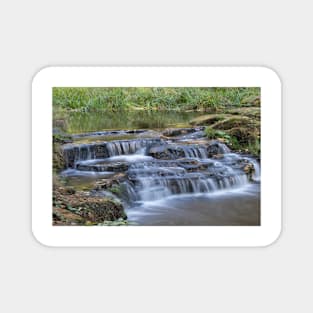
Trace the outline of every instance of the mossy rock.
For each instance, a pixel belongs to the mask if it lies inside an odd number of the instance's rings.
[[[253,129],[258,128],[260,124],[259,121],[257,121],[245,116],[233,116],[229,118],[228,118],[216,123],[210,127],[214,128],[212,129],[223,130],[227,130],[231,129],[235,127],[248,128]]]
[[[79,214],[86,219],[95,223],[101,223],[105,221],[114,221],[118,219],[126,219],[127,217],[124,211],[122,204],[107,198],[102,199],[91,198],[83,203],[79,203]]]
[[[85,219],[81,216],[64,208],[54,207],[53,208],[53,216],[52,214],[53,220],[53,225],[81,225],[85,224]]]
[[[231,108],[226,110],[225,113],[233,115],[237,115],[249,117],[253,119],[260,120],[261,112],[261,111],[260,107],[242,107],[238,108]]]
[[[251,97],[244,98],[241,102],[242,105],[256,106],[260,106],[261,102],[261,100],[260,96],[249,96]]]
[[[55,142],[53,144],[53,169],[57,171],[64,169],[66,166],[66,162],[63,153],[63,149],[62,151],[61,146],[59,143]]]
[[[219,114],[207,114],[195,118],[190,121],[189,123],[194,126],[208,126],[212,125],[229,117],[229,115]]]
[[[96,224],[101,223],[104,221],[114,221],[118,219],[127,219],[127,217],[123,207],[121,203],[105,197],[100,197],[92,196],[87,192],[82,192],[76,191],[73,193],[69,192],[68,188],[63,186],[56,182],[53,186],[53,205],[56,210],[66,210],[66,212],[69,212],[74,215],[69,215],[65,220],[67,224],[73,223],[77,223],[76,218],[78,216],[83,219],[81,220],[84,225],[88,221]],[[72,216],[72,220],[70,217]]]
[[[227,131],[227,132],[230,136],[235,137],[240,144],[247,144],[253,142],[254,142],[259,139],[259,131],[257,130],[240,127],[235,127]]]
[[[54,128],[53,137],[53,143],[61,143],[59,144],[72,143],[73,141],[73,140],[72,136],[64,133],[60,131],[56,131]]]

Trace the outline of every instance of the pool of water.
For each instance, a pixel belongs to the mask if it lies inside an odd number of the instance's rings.
[[[58,112],[54,113],[54,121],[61,120],[65,121],[62,125],[68,133],[79,133],[115,129],[160,129],[170,127],[184,127],[189,125],[189,121],[195,117],[199,116],[204,113],[198,112],[186,112],[164,111],[123,111],[119,112],[90,112],[86,113],[78,112]]]
[[[129,220],[140,225],[173,226],[171,225],[183,226],[260,226],[260,183],[254,183],[241,188],[230,190],[225,190],[209,194],[178,195],[155,201],[142,202],[126,210]]]

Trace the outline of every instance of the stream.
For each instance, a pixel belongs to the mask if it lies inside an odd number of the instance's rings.
[[[73,135],[75,142],[63,146],[67,167],[61,174],[73,185],[92,186],[91,192],[96,196],[103,196],[110,197],[123,202],[129,221],[141,225],[260,225],[260,170],[258,162],[250,156],[234,153],[224,143],[215,140],[210,141],[205,138],[203,127],[190,128],[190,127],[167,130],[149,130],[145,129],[129,130],[112,130],[83,133]]]

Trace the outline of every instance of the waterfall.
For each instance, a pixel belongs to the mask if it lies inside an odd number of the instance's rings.
[[[110,142],[97,143],[83,144],[68,144],[63,147],[63,153],[65,161],[67,166],[72,168],[76,166],[77,162],[81,161],[106,158],[114,156],[134,154],[140,150],[141,155],[145,153],[145,149],[150,146],[157,143],[159,144],[162,143],[162,139],[137,139],[133,140],[118,140]]]
[[[95,159],[96,157],[96,146],[91,144],[87,144],[75,145],[70,144],[63,147],[63,153],[64,157],[67,167],[74,167],[77,162],[82,160],[86,160]]]
[[[191,147],[185,146],[187,147],[183,147],[183,150],[185,154],[185,157],[190,158],[202,158],[204,159],[208,157],[208,154],[206,148],[203,146],[194,147],[196,146],[189,146]]]
[[[173,195],[188,194],[210,194],[220,190],[229,190],[248,185],[251,177],[245,171],[246,164],[251,164],[255,170],[251,178],[257,182],[260,178],[260,171],[258,162],[251,157],[245,157],[235,153],[231,153],[230,149],[224,144],[218,141],[212,141],[202,144],[190,144],[179,141],[156,139],[152,138],[144,139],[120,140],[99,143],[81,144],[68,144],[63,147],[64,156],[70,173],[74,171],[84,171],[84,173],[104,173],[109,177],[104,179],[110,180],[109,175],[123,174],[118,177],[123,199],[129,202],[159,200]]]

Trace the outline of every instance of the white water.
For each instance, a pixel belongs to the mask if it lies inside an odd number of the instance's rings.
[[[186,195],[209,194],[234,190],[249,185],[249,179],[243,169],[246,164],[253,164],[254,172],[252,178],[256,181],[260,181],[260,171],[258,163],[252,157],[243,157],[235,153],[231,153],[228,147],[224,144],[216,141],[212,142],[212,149],[203,144],[190,144],[167,142],[157,139],[138,139],[136,140],[122,140],[95,144],[81,145],[68,148],[66,156],[71,159],[67,164],[73,164],[73,168],[62,173],[67,176],[76,175],[88,175],[101,176],[112,175],[111,171],[102,171],[110,164],[117,165],[115,172],[119,170],[119,163],[126,165],[120,169],[126,172],[127,180],[123,182],[126,192],[126,196],[130,202],[139,201],[143,202],[158,201],[176,195]],[[165,160],[149,156],[149,147],[165,147]],[[82,170],[78,171],[80,165]],[[213,158],[208,156],[213,154]]]

